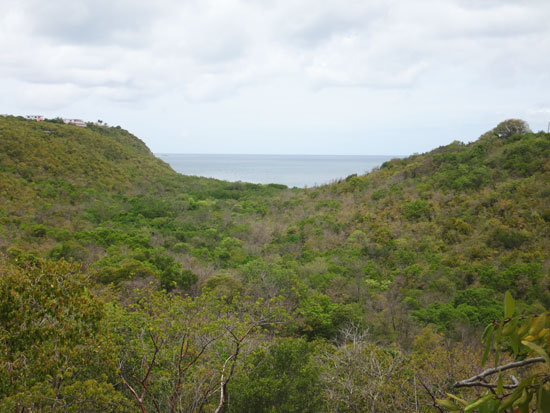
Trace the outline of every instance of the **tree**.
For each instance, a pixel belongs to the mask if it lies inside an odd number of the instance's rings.
[[[325,411],[340,412],[375,412],[408,411],[414,399],[414,393],[409,386],[411,374],[410,366],[403,355],[398,351],[392,349],[384,348],[368,342],[366,333],[353,326],[341,330],[341,344],[334,348],[330,348],[320,356],[320,363],[323,367],[321,377],[325,402]]]
[[[518,119],[509,119],[500,123],[494,128],[492,132],[499,138],[506,139],[516,134],[523,134],[531,132],[529,125],[525,121]]]
[[[116,388],[116,346],[104,323],[104,311],[102,303],[91,291],[92,285],[76,264],[71,264],[64,261],[54,262],[33,258],[13,263],[0,256],[0,372],[0,411],[87,411],[101,411],[114,412],[131,411],[128,402]]]
[[[114,304],[110,310],[110,320],[112,327],[118,334],[121,346],[119,369],[121,378],[129,396],[133,398],[141,412],[181,412],[210,411],[221,412],[228,400],[228,385],[242,356],[258,342],[263,329],[271,325],[279,315],[270,303],[259,302],[250,303],[236,296],[229,301],[224,297],[217,297],[207,292],[196,298],[179,296],[161,291],[143,289],[138,292],[137,300],[127,310]]]
[[[228,405],[228,411],[241,413],[284,412],[316,412],[321,411],[319,385],[319,368],[313,357],[315,345],[303,339],[286,338],[278,340],[266,348],[260,348],[249,355],[236,375],[230,387],[232,397]]]

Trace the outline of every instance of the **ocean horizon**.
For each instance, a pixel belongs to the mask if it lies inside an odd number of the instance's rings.
[[[261,184],[281,184],[291,187],[311,187],[330,183],[354,174],[361,175],[367,173],[391,159],[403,157],[398,155],[272,155],[260,154],[256,155],[246,154],[192,154],[158,153],[154,154],[167,163],[176,171],[186,175],[206,177],[235,182],[240,181]]]

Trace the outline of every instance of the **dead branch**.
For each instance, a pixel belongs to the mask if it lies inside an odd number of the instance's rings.
[[[438,404],[434,395],[425,384],[421,379],[420,382],[423,387],[430,397],[431,397],[433,406],[435,408],[441,413],[444,413],[444,411]]]
[[[488,383],[484,381],[473,381],[471,382],[464,383],[460,386],[454,386],[457,387],[482,387],[490,389],[494,389],[498,387],[498,384],[490,383]],[[510,376],[512,380],[513,384],[502,385],[503,390],[504,389],[511,390],[516,389],[519,384],[518,380],[513,376]]]
[[[220,386],[220,401],[215,413],[219,413],[222,411],[223,407],[227,400],[227,384],[231,379],[233,375],[238,357],[240,352],[241,346],[243,342],[249,334],[251,334],[253,330],[263,324],[252,324],[249,328],[240,338],[235,335],[233,331],[228,330],[230,334],[234,339],[235,345],[235,350],[232,355],[229,356],[224,363],[222,370]],[[225,372],[227,365],[231,360],[232,362],[231,367],[229,373],[225,379]]]
[[[488,369],[477,375],[467,379],[458,382],[453,385],[455,388],[466,387],[472,387],[476,385],[471,383],[477,383],[479,382],[484,383],[483,387],[489,387],[487,383],[484,382],[484,378],[491,375],[495,374],[499,372],[511,369],[526,366],[531,364],[545,362],[545,359],[542,357],[538,357],[519,361],[513,362],[500,366],[494,368]],[[490,387],[494,387],[491,384]]]

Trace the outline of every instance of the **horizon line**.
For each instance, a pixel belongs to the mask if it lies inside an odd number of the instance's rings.
[[[406,157],[412,155],[394,154],[312,154],[298,153],[294,154],[276,153],[196,153],[174,152],[153,152],[154,155],[205,155],[226,156],[230,155],[235,156],[330,156],[361,157],[367,156],[388,157],[396,157],[401,158]]]

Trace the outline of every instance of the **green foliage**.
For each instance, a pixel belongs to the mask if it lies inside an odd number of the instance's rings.
[[[539,371],[534,370],[528,371],[511,385],[506,382],[504,371],[534,362],[550,364],[550,313],[544,312],[537,315],[528,316],[516,315],[514,299],[510,293],[506,291],[504,303],[504,317],[497,321],[493,321],[487,328],[483,337],[486,347],[485,353],[482,364],[484,364],[488,354],[494,352],[494,370],[482,373],[481,382],[479,377],[475,376],[457,383],[456,387],[472,385],[483,388],[489,385],[486,377],[497,375],[497,383],[491,389],[472,401],[467,401],[452,395],[448,399],[438,400],[440,405],[452,410],[474,411],[501,412],[511,410],[525,412],[533,411],[545,412],[550,410],[550,390],[546,384],[550,378],[547,367]],[[523,362],[500,365],[501,353],[510,352],[518,360],[523,360]]]
[[[405,204],[403,208],[403,214],[406,218],[410,220],[414,220],[429,219],[430,217],[431,205],[426,201],[422,200],[418,200]]]
[[[115,347],[109,334],[103,330],[103,312],[102,305],[91,291],[91,286],[86,276],[79,272],[79,266],[60,261],[54,263],[41,260],[25,261],[18,259],[16,265],[1,257],[0,264],[0,367],[5,374],[0,376],[0,406],[1,410],[42,409],[50,408],[57,402],[50,395],[57,394],[59,405],[69,405],[87,395],[87,404],[99,406],[110,405],[110,411],[123,411],[124,402],[120,404],[119,410],[111,403],[121,397],[113,388],[116,364],[113,352]]]
[[[501,305],[495,298],[495,291],[487,288],[476,288],[474,289],[467,289],[456,293],[451,303],[444,304],[440,303],[434,303],[424,308],[419,309],[412,312],[414,318],[424,323],[431,323],[436,325],[444,331],[450,332],[462,323],[469,324],[475,326],[483,326],[494,319],[499,317],[501,310]]]
[[[502,248],[513,249],[518,248],[524,244],[529,238],[528,234],[524,232],[516,231],[509,229],[505,227],[500,227],[493,230],[489,236],[488,243],[491,247],[498,248]]]
[[[123,281],[138,278],[147,279],[155,276],[156,274],[153,267],[141,261],[134,259],[124,259],[119,265],[103,267],[97,271],[97,280],[105,284],[112,283],[117,284]],[[172,284],[170,288],[173,288]]]
[[[130,202],[131,208],[130,213],[136,215],[141,215],[147,218],[151,219],[155,218],[168,216],[171,212],[166,201],[162,199],[158,199],[153,197],[147,196],[141,197],[135,197],[131,198]]]
[[[335,337],[339,330],[347,324],[356,323],[360,321],[360,311],[358,307],[354,305],[345,305],[332,302],[326,294],[316,293],[305,298],[301,301],[297,310],[297,314],[303,317],[301,323],[301,331],[310,338],[321,337],[329,339]]]
[[[187,290],[198,281],[198,275],[187,269],[180,269],[175,265],[167,267],[163,270],[160,276],[160,287],[170,291],[177,287],[182,289]]]
[[[100,382],[93,379],[82,381],[76,381],[63,386],[59,389],[54,389],[51,385],[43,383],[24,390],[12,396],[0,401],[0,410],[5,411],[61,411],[69,413],[97,412],[120,413],[129,413],[135,411],[130,401],[110,383]]]
[[[134,397],[135,404],[147,410],[155,410],[158,405],[161,411],[195,411],[195,406],[201,406],[208,411],[213,411],[220,398],[214,389],[218,388],[222,375],[230,374],[240,361],[240,352],[252,351],[262,337],[262,331],[282,316],[276,301],[250,303],[237,296],[230,302],[209,292],[197,297],[186,297],[148,289],[140,289],[135,300],[127,309],[113,304],[109,309],[108,320],[120,344],[120,376],[130,397],[131,389],[146,390],[141,401]]]
[[[321,395],[318,389],[320,385],[320,369],[313,357],[315,349],[313,344],[309,343],[302,339],[282,339],[266,348],[259,349],[247,357],[235,378],[229,385],[229,394],[233,395],[228,406],[228,412],[248,412],[252,413],[261,412],[317,412],[321,410]]]
[[[237,279],[229,275],[223,274],[219,274],[209,278],[203,285],[203,290],[208,292],[216,296],[221,297],[226,297],[230,299],[241,294],[243,289],[242,283]]]
[[[68,240],[54,246],[49,253],[49,257],[56,260],[64,259],[68,261],[84,261],[87,255],[87,250],[75,240]]]

